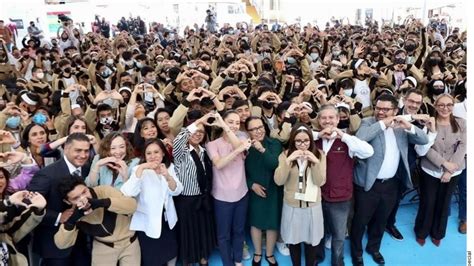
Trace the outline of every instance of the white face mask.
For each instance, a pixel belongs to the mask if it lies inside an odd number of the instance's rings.
[[[144,65],[140,62],[137,62],[136,65],[138,68],[142,68],[143,66]]]
[[[349,96],[347,97],[351,97],[351,96],[353,93],[353,89],[344,89],[346,90],[342,90],[344,91],[344,95]]]
[[[114,62],[114,60],[112,59],[107,59],[107,63],[108,65],[112,65]]]
[[[106,116],[108,117],[104,117],[100,118],[100,123],[104,125],[109,124],[111,124],[113,121],[113,117],[111,116]]]
[[[44,73],[40,72],[42,73],[37,73],[36,76],[38,79],[43,79],[44,77]]]
[[[319,54],[317,53],[311,53],[310,55],[313,61],[318,59],[319,58]]]

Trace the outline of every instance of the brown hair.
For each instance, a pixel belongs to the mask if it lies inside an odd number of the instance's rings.
[[[451,110],[450,119],[449,117],[451,127],[453,132],[453,133],[457,133],[460,128],[460,127],[455,118],[452,111]],[[446,94],[442,94],[435,100],[434,105],[436,107],[437,104],[439,100],[440,99],[445,97],[450,98],[454,105],[455,101],[454,99],[451,95],[444,93]],[[435,109],[435,118],[437,121],[438,117],[438,111]],[[438,123],[436,123],[436,127],[438,130]]]
[[[126,149],[126,154],[124,160],[128,164],[130,160],[134,158],[134,154],[132,146],[128,139],[122,134],[118,132],[111,132],[105,136],[101,141],[99,148],[98,155],[99,153],[100,158],[105,158],[110,156],[110,150],[112,141],[116,138],[120,137],[125,141]]]
[[[57,132],[60,133],[62,137],[68,136],[70,133],[69,134],[70,129],[75,122],[76,121],[78,120],[83,121],[86,127],[86,134],[92,135],[93,133],[88,126],[87,122],[84,117],[72,116],[72,115],[68,117],[65,123],[67,125],[64,128],[63,132]]]
[[[306,125],[302,123],[296,123],[293,127],[288,141],[288,145],[287,156],[289,156],[297,149],[295,145],[295,139],[296,135],[302,132],[306,133],[308,136],[310,140],[310,145],[308,149],[310,151],[319,159],[320,159],[321,155],[319,150],[317,148],[315,142],[313,138],[312,129]],[[294,160],[291,165],[292,167],[296,164]]]

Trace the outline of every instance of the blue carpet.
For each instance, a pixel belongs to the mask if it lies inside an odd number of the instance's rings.
[[[387,265],[441,265],[448,266],[466,265],[466,235],[459,234],[457,230],[458,224],[457,216],[458,212],[456,203],[452,203],[451,215],[448,220],[446,237],[442,241],[440,247],[436,247],[430,240],[430,238],[426,238],[426,244],[422,247],[416,243],[413,230],[418,204],[406,204],[400,206],[397,216],[397,226],[405,239],[401,242],[394,240],[386,233],[382,241],[382,246],[380,250],[384,257]],[[280,265],[284,266],[291,265],[291,261],[289,256],[284,256],[275,251],[276,258]],[[215,266],[222,265],[217,249],[210,258],[209,265]],[[346,238],[345,245],[345,265],[352,265],[350,254],[349,242]],[[364,261],[365,265],[377,265],[369,254],[364,253]],[[331,255],[330,250],[326,249],[326,259],[318,265],[331,265],[330,260]],[[254,252],[250,238],[248,236],[247,243],[250,247],[251,254]],[[251,260],[246,260],[243,265],[251,265]],[[268,265],[263,259],[262,265]],[[366,238],[363,243],[365,248]]]

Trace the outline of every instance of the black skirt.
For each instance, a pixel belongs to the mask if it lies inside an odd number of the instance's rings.
[[[160,238],[157,239],[148,237],[145,233],[141,231],[137,231],[140,246],[141,254],[141,266],[152,266],[165,265],[170,260],[177,257],[178,250],[178,246],[176,234],[176,226],[172,231],[169,227],[168,222],[164,220],[164,215],[162,215],[162,228]]]
[[[179,242],[179,255],[180,259],[187,263],[199,263],[201,259],[208,259],[210,255],[216,246],[216,233],[214,215],[211,202],[206,202],[211,199],[211,197],[193,196],[179,196],[174,198],[178,217],[177,229]]]

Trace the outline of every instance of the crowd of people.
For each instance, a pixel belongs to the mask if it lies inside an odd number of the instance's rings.
[[[414,231],[421,249],[428,238],[439,247],[445,235],[453,192],[459,191],[459,232],[466,234],[466,210],[466,33],[457,29],[441,34],[438,28],[412,19],[401,25],[364,27],[339,23],[322,29],[312,25],[284,25],[269,30],[267,25],[227,24],[222,29],[187,27],[183,36],[165,31],[157,23],[145,34],[129,34],[125,18],[120,33],[113,37],[97,32],[84,33],[69,19],[51,45],[39,41],[33,28],[23,47],[12,46],[7,27],[0,20],[0,219],[1,265],[84,265],[175,265],[208,264],[210,254],[218,247],[223,266],[241,265],[248,252],[245,236],[250,234],[254,249],[252,265],[261,265],[263,259],[271,265],[279,265],[274,255],[276,247],[296,265],[313,266],[325,259],[325,246],[330,247],[331,265],[344,265],[344,239],[349,238],[353,265],[363,265],[363,236],[367,230],[368,240],[365,249],[378,264],[385,264],[380,243],[385,231],[400,242],[404,238],[396,226],[396,213],[405,190],[416,188],[420,198]],[[99,28],[108,26],[97,17]]]

